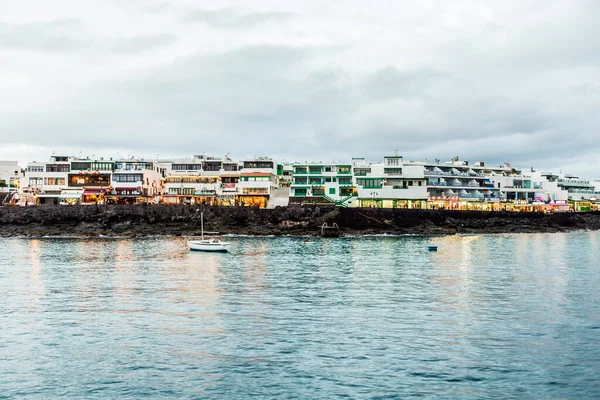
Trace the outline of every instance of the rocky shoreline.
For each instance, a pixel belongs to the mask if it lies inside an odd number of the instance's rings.
[[[554,214],[431,210],[340,208],[321,208],[317,207],[297,208],[280,207],[273,209],[262,209],[243,207],[212,207],[156,205],[123,206],[119,205],[94,206],[0,207],[0,237],[25,236],[29,237],[52,236],[104,236],[139,237],[160,235],[195,236],[200,235],[200,212],[204,212],[205,232],[217,232],[221,234],[254,235],[319,235],[322,224],[339,224],[341,235],[377,234],[447,235],[465,233],[511,233],[534,232],[560,232],[576,230],[600,230],[600,213],[558,213]]]

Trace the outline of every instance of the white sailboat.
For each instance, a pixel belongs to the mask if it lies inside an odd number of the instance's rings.
[[[187,243],[188,246],[191,251],[219,252],[228,252],[231,246],[231,243],[221,241],[217,239],[204,239],[203,220],[203,213],[201,213],[201,240],[188,240]]]

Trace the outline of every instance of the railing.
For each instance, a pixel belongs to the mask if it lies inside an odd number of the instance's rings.
[[[347,207],[349,206],[345,203],[352,198],[357,196],[358,195],[353,193],[342,199],[335,202],[337,206]]]
[[[424,173],[426,175],[446,176],[471,177],[485,177],[486,175],[482,173],[454,173],[450,171],[437,171],[425,170]]]
[[[600,192],[599,192],[592,190],[580,190],[576,189],[574,190],[570,190],[567,192],[572,193],[589,194],[594,194],[600,196]]]
[[[589,181],[581,180],[560,179],[559,179],[557,181],[560,183],[576,184],[580,184],[591,185]]]

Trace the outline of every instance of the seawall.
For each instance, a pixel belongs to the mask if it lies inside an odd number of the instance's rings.
[[[157,205],[103,205],[94,206],[0,207],[0,236],[68,236],[75,235],[94,236],[99,235],[118,236],[177,235],[200,235],[200,212],[204,212],[205,232],[217,232],[221,234],[276,235],[317,235],[323,223],[338,223],[342,234],[410,234],[429,235],[467,233],[554,232],[587,229],[600,230],[600,213],[558,213],[554,214],[433,210],[380,209],[346,208],[288,208],[262,209],[242,207],[212,207]]]

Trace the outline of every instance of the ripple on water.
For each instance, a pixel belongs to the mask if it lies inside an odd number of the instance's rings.
[[[597,374],[600,369],[600,343],[598,338],[600,299],[596,294],[600,284],[598,232],[577,232],[565,234],[503,235],[472,235],[445,237],[393,236],[349,237],[336,240],[287,237],[263,238],[230,236],[231,255],[187,253],[184,238],[62,238],[0,239],[3,252],[0,271],[0,377],[0,398],[320,398],[404,398],[408,397],[465,398],[594,398],[600,391]],[[438,253],[426,251],[430,244],[438,245]]]

